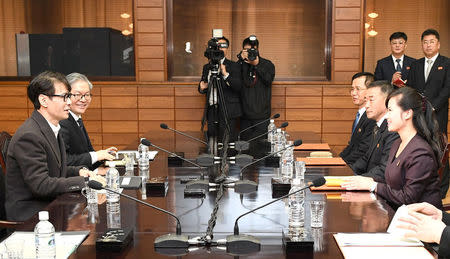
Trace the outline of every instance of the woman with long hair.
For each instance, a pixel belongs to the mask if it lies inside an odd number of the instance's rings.
[[[403,204],[409,204],[421,202],[427,202],[439,208],[442,208],[442,202],[440,196],[439,180],[438,171],[443,150],[443,146],[438,124],[435,118],[433,108],[429,102],[414,89],[409,87],[404,87],[398,89],[390,94],[385,102],[388,108],[387,119],[389,131],[394,131],[398,133],[400,138],[393,143],[390,152],[389,158],[386,164],[385,175],[385,183],[377,183],[372,178],[359,176],[352,177],[341,186],[349,190],[366,190],[373,191],[384,198],[393,205],[397,207]]]

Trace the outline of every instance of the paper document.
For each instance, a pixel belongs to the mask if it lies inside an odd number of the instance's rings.
[[[404,218],[411,218],[413,217],[408,214],[408,210],[405,205],[401,205],[397,210],[388,228],[387,232],[399,238],[403,238],[405,234],[409,230],[398,228],[398,225],[404,224],[408,224],[407,223],[403,223],[399,221],[399,218],[403,217]],[[408,238],[408,239],[416,241],[420,241],[418,239],[414,238]]]
[[[423,242],[407,239],[403,239],[388,233],[338,233],[333,235],[339,246],[360,246],[379,247],[381,246],[386,247],[393,246],[402,247],[419,246],[423,246]]]
[[[66,232],[55,232],[56,256],[57,259],[64,259],[69,257],[81,244],[86,238],[89,234],[89,231],[70,231]],[[36,258],[36,254],[35,239],[34,232],[24,232],[16,231],[3,241],[0,245],[4,246],[5,240],[14,239],[20,239],[24,240],[23,255],[23,259],[32,259]]]

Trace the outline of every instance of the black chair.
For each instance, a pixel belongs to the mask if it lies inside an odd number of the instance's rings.
[[[0,134],[0,188],[0,238],[5,237],[7,233],[6,229],[13,229],[19,225],[23,224],[23,222],[7,221],[6,218],[6,213],[4,205],[5,203],[5,193],[6,187],[5,183],[6,173],[6,158],[8,146],[12,136],[6,132],[2,131]]]
[[[8,146],[11,140],[12,136],[8,133],[4,131],[3,131],[1,132],[0,133],[0,165],[3,170],[3,174],[6,174],[6,156],[8,148]]]

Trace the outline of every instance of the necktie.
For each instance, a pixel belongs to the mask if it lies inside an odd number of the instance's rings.
[[[84,137],[88,145],[90,150],[93,150],[93,148],[89,137],[86,130],[82,119],[80,117],[77,122],[78,122],[80,129],[81,130]]]
[[[397,62],[396,69],[397,72],[401,72],[402,68],[400,64],[401,59],[396,59],[396,64]]]
[[[432,59],[428,59],[427,62],[428,64],[425,75],[425,82],[427,81],[429,74],[431,70],[433,61]]]
[[[356,117],[353,123],[352,130],[352,134],[353,136],[354,132],[356,129],[359,119],[360,115],[358,111],[356,114]]]
[[[379,130],[380,129],[378,125],[375,125],[373,131],[373,136],[375,140],[377,136],[377,134]]]

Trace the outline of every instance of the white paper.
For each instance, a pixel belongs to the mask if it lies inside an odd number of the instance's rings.
[[[423,246],[423,242],[403,239],[388,233],[338,233],[333,235],[340,246],[385,246],[389,247],[394,246],[406,247],[411,246]]]
[[[89,233],[89,231],[72,231],[68,232],[55,232],[56,256],[57,259],[64,259],[69,257],[78,247],[84,240]],[[7,240],[14,239],[20,239],[24,240],[23,255],[23,259],[35,259],[36,255],[35,239],[34,232],[24,232],[16,231],[1,243],[2,247]]]
[[[406,229],[398,228],[398,226],[403,224],[407,224],[400,221],[399,222],[399,218],[414,218],[408,214],[408,210],[406,206],[402,204],[397,210],[388,228],[387,232],[399,238],[407,239],[412,241],[419,242],[420,242],[418,239],[414,238],[404,238],[405,234],[409,231]]]

